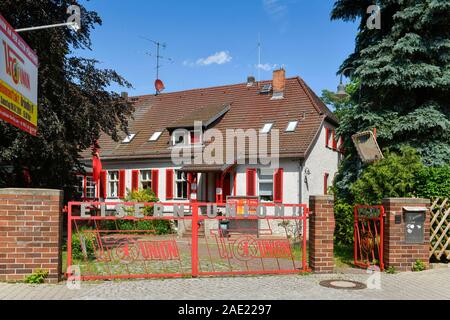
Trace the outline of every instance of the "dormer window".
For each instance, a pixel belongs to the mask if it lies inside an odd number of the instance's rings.
[[[176,129],[172,134],[172,145],[175,146],[179,146],[195,144],[201,144],[202,142],[202,131],[198,130],[193,130],[189,131],[184,129]]]
[[[270,132],[273,126],[273,123],[266,123],[263,127],[260,132],[264,134],[266,134]]]
[[[179,129],[177,130],[175,130],[172,135],[172,143],[174,146],[187,145],[189,142],[189,133],[187,130]]]
[[[131,142],[136,135],[137,134],[132,134],[134,133],[130,134],[126,137],[125,138],[122,142],[122,143],[126,144]]]
[[[190,131],[190,144],[201,144],[202,142],[202,138],[201,131],[197,130],[192,130],[194,131]]]

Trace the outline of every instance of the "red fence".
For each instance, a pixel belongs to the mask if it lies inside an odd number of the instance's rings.
[[[68,222],[67,267],[79,266],[83,280],[127,278],[207,276],[238,274],[273,274],[296,273],[309,271],[306,248],[306,231],[309,212],[305,204],[286,204],[282,205],[261,203],[254,207],[240,206],[236,203],[227,205],[217,203],[115,203],[93,202],[70,202],[68,206]]]

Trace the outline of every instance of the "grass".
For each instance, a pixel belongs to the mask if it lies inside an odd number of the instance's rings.
[[[334,247],[334,254],[335,266],[338,268],[344,268],[353,267],[354,256],[353,247],[354,246],[350,245],[335,244]]]

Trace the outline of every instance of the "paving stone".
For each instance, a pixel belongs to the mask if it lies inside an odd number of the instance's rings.
[[[292,275],[245,277],[227,277],[187,279],[169,279],[91,282],[82,282],[80,290],[71,290],[63,283],[52,285],[35,285],[0,283],[0,299],[27,299],[31,300],[46,299],[69,299],[92,300],[125,299],[187,299],[214,300],[249,299],[253,300],[264,299],[340,299],[362,299],[366,300],[377,299],[412,299],[423,300],[450,299],[450,268],[427,270],[419,273],[407,272],[393,275],[381,274],[380,289],[347,290],[322,287],[318,284],[323,280],[335,279],[359,281],[365,283],[371,274],[359,273],[319,274],[303,275]]]

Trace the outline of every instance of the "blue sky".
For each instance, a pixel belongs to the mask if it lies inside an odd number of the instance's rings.
[[[97,11],[103,20],[103,25],[96,28],[92,34],[92,51],[76,52],[82,56],[95,58],[101,62],[100,67],[114,69],[131,82],[134,88],[125,90],[131,95],[154,93],[155,75],[155,46],[141,37],[166,42],[168,46],[160,53],[174,61],[163,61],[159,77],[164,81],[167,92],[244,82],[249,74],[258,77],[257,64],[257,51],[258,33],[261,38],[261,79],[271,79],[273,68],[284,66],[288,76],[301,76],[318,95],[324,88],[335,90],[339,80],[336,72],[340,64],[353,50],[358,24],[329,20],[334,0],[232,0],[224,1],[202,0],[171,0],[155,1],[131,0],[127,1],[93,0],[81,2],[89,9]],[[111,87],[116,91],[124,91],[118,87]]]

